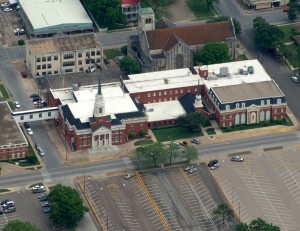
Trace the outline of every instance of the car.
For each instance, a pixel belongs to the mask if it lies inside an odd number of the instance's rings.
[[[1,6],[1,8],[6,8],[10,7],[10,3],[2,3]]]
[[[193,138],[191,142],[195,144],[200,144],[201,143],[199,139],[194,138],[194,140]]]
[[[25,34],[25,30],[23,29],[17,28],[13,30],[15,35],[24,35]]]
[[[33,130],[32,132],[31,128],[28,128],[26,129],[28,134],[31,135],[33,135]]]
[[[17,28],[13,30],[14,34],[16,34],[22,29],[19,28]]]
[[[34,194],[37,193],[41,193],[46,191],[44,186],[37,185],[33,187],[32,186],[32,191]]]
[[[38,143],[35,142],[35,148],[37,149],[41,147]]]
[[[6,209],[4,209],[4,213],[11,213],[16,211],[16,208],[14,207],[10,207]]]
[[[41,106],[47,107],[48,105],[48,103],[47,102],[43,102],[43,105]]]
[[[39,198],[40,202],[44,202],[49,201],[48,195],[44,194],[46,195],[44,195],[40,197]]]
[[[105,64],[110,64],[110,61],[109,60],[105,58],[104,60]]]
[[[299,83],[299,80],[297,76],[292,76],[291,78],[294,83]]]
[[[181,146],[187,146],[188,145],[186,141],[183,141],[179,143]]]
[[[177,141],[173,141],[169,144],[175,146],[176,148],[180,148],[181,146]]]
[[[44,207],[49,207],[49,202],[45,202],[41,203],[41,206]]]
[[[233,156],[232,158],[231,156],[231,161],[239,162],[243,162],[244,160],[244,158],[239,156]]]
[[[24,122],[24,127],[27,128],[25,129],[30,128],[29,122]]]
[[[15,205],[14,203],[15,202],[9,199],[7,199],[2,201],[1,200],[1,205],[4,207],[11,207]]]
[[[38,147],[37,150],[40,156],[43,157],[45,156],[45,154],[42,148],[40,147]]]
[[[189,168],[191,169],[187,170],[189,174],[193,173],[197,171],[197,168],[193,167],[195,168]]]
[[[218,160],[214,159],[215,160],[211,160],[208,164],[208,167],[210,167],[218,163]]]
[[[213,170],[219,167],[220,165],[217,163],[210,167],[211,170]]]
[[[33,104],[36,105],[43,105],[44,101],[40,100],[38,101],[34,101]]]
[[[3,8],[4,12],[8,12],[12,11],[12,8],[8,8],[10,7],[6,8]]]
[[[188,165],[184,167],[184,171],[188,171],[190,169],[195,167],[191,165]]]
[[[129,179],[135,176],[135,174],[133,173],[129,173],[124,176],[125,179]]]
[[[288,13],[289,12],[289,8],[288,7],[284,7],[286,8],[283,8],[283,12]]]
[[[21,74],[23,78],[27,78],[27,71],[22,71]]]
[[[49,213],[51,211],[50,207],[44,207],[43,209],[44,213]]]
[[[43,193],[39,195],[38,198],[39,199],[43,197],[46,197],[48,195],[44,193]]]
[[[35,98],[39,97],[39,95],[35,93],[34,93],[30,95],[30,98]]]
[[[14,104],[16,108],[20,108],[20,106],[19,102],[14,102]]]
[[[32,102],[41,101],[43,100],[39,97],[33,97],[32,100]]]

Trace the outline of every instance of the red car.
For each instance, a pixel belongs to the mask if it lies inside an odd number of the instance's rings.
[[[287,7],[283,9],[283,12],[287,13],[288,11],[289,13],[289,8]]]

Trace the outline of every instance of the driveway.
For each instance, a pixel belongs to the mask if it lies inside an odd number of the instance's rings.
[[[170,6],[168,10],[170,14],[169,17],[170,20],[174,22],[180,21],[191,20],[197,19],[196,18],[193,13],[187,5],[185,0],[175,0],[173,4]]]

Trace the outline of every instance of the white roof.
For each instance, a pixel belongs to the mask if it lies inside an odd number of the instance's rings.
[[[217,87],[234,85],[246,83],[251,83],[269,81],[272,79],[270,77],[258,60],[250,60],[234,62],[218,64],[211,65],[198,67],[193,67],[199,74],[199,68],[202,70],[208,70],[208,78],[203,80],[204,83],[209,90],[212,87]],[[239,71],[241,69],[246,69],[250,66],[252,66],[255,73],[246,75],[244,74],[240,74]],[[229,73],[228,77],[219,77],[221,67],[227,67]]]
[[[97,90],[98,85],[90,85],[92,86],[80,87],[78,91],[73,91],[72,88],[65,89],[51,90],[54,97],[60,99],[63,105],[67,103],[72,113],[75,118],[80,118],[82,122],[87,122],[88,118],[92,117],[93,113],[95,99],[98,89]],[[105,108],[105,114],[115,118],[114,114],[130,112],[138,111],[138,110],[128,93],[124,93],[119,83],[112,83],[110,84],[101,85],[101,92],[103,96],[104,100]],[[73,92],[74,98],[72,95]]]
[[[196,86],[200,80],[200,85],[204,83],[197,73],[195,76],[191,72],[187,67],[183,69],[170,70],[166,71],[154,72],[138,74],[133,75],[129,75],[129,80],[125,80],[123,81],[129,93],[144,92],[159,90],[168,89],[179,88],[181,87]]]
[[[34,29],[37,29],[49,27],[65,24],[84,24],[86,23],[91,24],[92,22],[79,0],[19,0],[20,5],[26,14]]]
[[[181,115],[186,114],[185,110],[184,109],[178,100],[174,100],[176,101],[171,101],[155,103],[147,104],[144,105],[146,109],[145,112],[148,116],[149,117],[148,121],[150,122],[167,120],[174,119]]]

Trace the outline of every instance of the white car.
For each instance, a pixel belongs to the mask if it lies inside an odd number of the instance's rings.
[[[9,8],[10,7],[10,3],[2,3],[1,6],[1,8]]]
[[[197,171],[197,168],[193,167],[195,168],[189,168],[191,169],[187,170],[189,174],[193,173]]]
[[[294,83],[299,83],[299,80],[297,76],[292,76],[291,78]]]
[[[124,176],[125,179],[129,179],[135,176],[135,174],[133,173],[129,173]]]
[[[199,139],[194,138],[191,142],[196,144],[200,144],[201,143]]]
[[[191,165],[188,165],[184,167],[184,171],[188,171],[190,169],[195,167]]]
[[[210,167],[211,170],[213,170],[219,167],[220,165],[217,163]]]
[[[169,144],[172,145],[173,145],[177,148],[180,148],[181,146],[177,141],[173,141]]]
[[[28,134],[31,135],[33,135],[33,130],[32,132],[31,128],[28,128],[26,129]]]
[[[3,8],[4,12],[8,12],[12,11],[12,8],[4,8],[4,10]]]
[[[239,156],[233,156],[231,159],[231,161],[238,162],[243,162],[244,160],[244,158]]]
[[[18,28],[14,29],[14,34],[17,35],[21,35],[25,34],[25,30],[23,29]]]
[[[20,108],[20,106],[19,102],[14,102],[14,104],[16,108]]]
[[[34,101],[33,104],[36,105],[43,105],[44,101]]]

